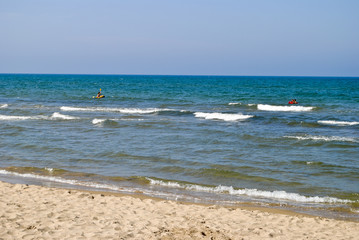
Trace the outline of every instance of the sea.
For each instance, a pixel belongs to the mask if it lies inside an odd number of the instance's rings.
[[[283,209],[319,216],[359,220],[359,77],[325,77],[187,76],[141,75],[63,75],[31,74],[0,74],[0,180],[5,182],[142,195],[164,199],[194,203],[213,204],[228,206],[259,206]],[[100,99],[94,98],[100,90],[105,97]],[[287,104],[294,98],[299,104]]]

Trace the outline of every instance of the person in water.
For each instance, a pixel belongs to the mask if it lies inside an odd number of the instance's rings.
[[[290,104],[297,104],[299,103],[295,100],[297,99],[292,99],[292,100],[287,103]]]
[[[98,90],[100,90],[97,95],[96,98],[101,98],[105,97],[105,96],[101,94],[101,88]]]

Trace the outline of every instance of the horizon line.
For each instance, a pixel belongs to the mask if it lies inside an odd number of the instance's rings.
[[[15,74],[22,75],[92,75],[97,76],[95,75],[120,76],[191,76],[196,77],[194,76],[203,77],[315,77],[319,78],[323,77],[334,78],[358,78],[359,76],[349,76],[327,75],[235,75],[227,74],[229,75],[222,74],[224,75],[218,74],[146,74],[124,73],[10,73],[0,72],[0,75],[17,75]]]

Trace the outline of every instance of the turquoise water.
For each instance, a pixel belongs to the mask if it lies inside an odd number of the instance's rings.
[[[63,185],[74,187],[93,188],[110,191],[137,192],[159,197],[197,202],[213,202],[227,204],[246,202],[291,206],[316,211],[320,209],[345,209],[338,214],[358,216],[359,185],[359,78],[265,77],[176,76],[74,75],[32,75],[0,74],[0,86],[3,92],[0,98],[0,179],[6,181],[16,181],[54,186]],[[93,99],[100,88],[106,97],[102,99]],[[288,100],[297,99],[298,105],[288,105]]]

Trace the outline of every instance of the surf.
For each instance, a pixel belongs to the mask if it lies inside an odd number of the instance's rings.
[[[320,121],[316,121],[320,124],[327,125],[344,126],[350,126],[359,125],[359,122],[354,122],[356,121],[351,122],[347,121],[343,121],[327,120],[318,120]]]
[[[0,122],[1,120],[6,121],[18,121],[37,120],[73,120],[80,119],[82,118],[67,115],[61,114],[57,112],[56,112],[49,116],[44,115],[28,116],[10,115],[0,115]]]
[[[55,112],[51,115],[50,119],[59,120],[57,119],[64,120],[73,120],[80,119],[80,117],[76,117],[68,115],[66,115],[56,112]]]
[[[308,135],[304,135],[302,136],[285,136],[283,137],[290,138],[300,140],[304,140],[319,141],[332,142],[330,141],[347,142],[351,142],[358,143],[359,141],[357,138],[349,137],[332,136]]]
[[[251,115],[236,114],[224,113],[208,113],[200,112],[196,112],[195,111],[194,116],[198,118],[202,118],[210,120],[214,120],[233,121],[239,121],[246,120],[255,116]]]
[[[63,111],[74,111],[93,112],[117,112],[127,114],[148,114],[155,113],[163,111],[171,111],[171,109],[151,108],[143,108],[145,109],[139,108],[121,108],[101,107],[73,107],[63,106],[59,108]]]
[[[30,120],[34,120],[47,119],[47,116],[18,116],[4,115],[0,115],[0,120],[9,121],[19,121]]]
[[[288,200],[297,202],[308,203],[343,203],[345,204],[354,202],[352,200],[342,199],[327,196],[323,197],[317,196],[305,196],[295,193],[289,193],[285,191],[267,191],[255,189],[246,189],[248,188],[240,189],[236,189],[230,186],[223,186],[221,185],[213,187],[204,186],[193,184],[184,184],[176,182],[169,181],[167,182],[150,178],[147,178],[150,182],[151,185],[158,185],[166,187],[183,189],[191,191],[214,193],[234,195],[238,195],[239,196],[243,195],[251,197],[261,198],[265,198],[279,200]]]
[[[292,112],[304,112],[313,111],[315,107],[296,106],[286,106],[272,105],[262,104],[258,104],[257,107],[258,110],[265,111],[275,111]]]

